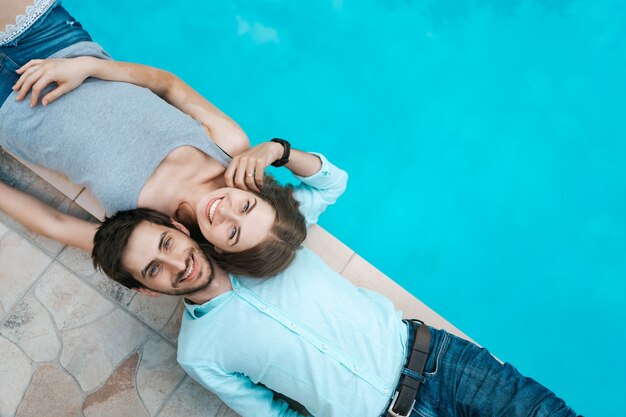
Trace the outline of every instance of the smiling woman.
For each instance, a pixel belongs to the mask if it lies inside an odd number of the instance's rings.
[[[290,157],[287,141],[266,143],[250,149],[248,139],[236,123],[173,74],[146,66],[112,61],[73,17],[56,2],[52,2],[43,14],[34,17],[34,21],[9,43],[0,46],[3,66],[1,92],[5,99],[0,110],[0,145],[28,161],[66,174],[73,182],[86,186],[104,205],[109,213],[136,207],[150,207],[194,226],[217,253],[225,255],[236,271],[253,276],[276,274],[286,268],[305,237],[305,218],[315,218],[344,191],[346,176],[340,170],[323,184],[314,178],[323,166],[320,157],[293,150]],[[305,182],[310,178],[319,183],[317,188],[305,184],[285,192],[273,184],[262,191],[264,168],[279,161]],[[72,232],[55,229],[52,238],[86,249],[91,247],[90,236],[69,236]],[[304,217],[299,214],[296,200],[300,202]],[[253,267],[264,263],[263,269]]]

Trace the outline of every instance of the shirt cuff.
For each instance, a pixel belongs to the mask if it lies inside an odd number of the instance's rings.
[[[311,176],[305,177],[294,175],[296,178],[305,184],[314,188],[319,188],[321,189],[326,188],[326,185],[333,182],[335,178],[341,170],[327,160],[323,154],[315,152],[308,152],[311,154],[317,156],[321,160],[322,164],[320,170]]]

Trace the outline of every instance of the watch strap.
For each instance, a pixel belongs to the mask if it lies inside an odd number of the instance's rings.
[[[269,141],[281,144],[283,146],[284,150],[282,155],[281,158],[273,162],[271,165],[275,167],[279,167],[283,166],[289,162],[289,159],[291,147],[290,143],[286,140],[279,138],[274,138]]]

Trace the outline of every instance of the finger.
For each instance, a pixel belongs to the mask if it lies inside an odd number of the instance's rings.
[[[33,85],[30,103],[31,107],[35,107],[39,99],[41,93],[52,80],[49,76],[44,75]]]
[[[246,169],[246,173],[245,180],[248,187],[250,189],[253,191],[258,192],[260,191],[255,181],[255,174],[256,162],[257,160],[251,158],[248,162]]]
[[[41,68],[36,68],[33,66],[31,66],[22,74],[18,80],[14,85],[12,89],[16,91],[20,89],[24,82],[36,72]]]
[[[245,182],[245,177],[248,160],[248,158],[241,158],[238,165],[236,175],[235,173],[234,183],[236,187],[244,190],[248,189]]]
[[[22,100],[28,93],[32,87],[39,79],[42,75],[40,72],[37,71],[30,74],[29,75],[24,82],[20,88],[19,93],[17,97],[17,100]]]
[[[25,73],[24,72],[24,71],[33,66],[38,65],[44,62],[44,60],[40,59],[34,59],[25,64],[17,70],[15,71],[19,74]]]
[[[239,157],[234,157],[231,161],[224,175],[225,180],[227,187],[234,187],[234,177],[236,170],[238,162]]]
[[[263,184],[264,174],[265,165],[263,161],[259,160],[255,168],[255,182],[259,190],[263,188]]]
[[[64,84],[60,86],[47,93],[42,99],[42,105],[46,106],[47,105],[54,101],[61,96],[70,91],[71,91],[71,88],[66,84]]]

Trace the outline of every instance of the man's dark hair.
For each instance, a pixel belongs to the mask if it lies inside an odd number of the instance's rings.
[[[142,284],[134,278],[123,265],[122,258],[129,239],[136,227],[143,221],[171,228],[175,228],[170,217],[158,211],[145,208],[137,208],[130,210],[120,211],[105,219],[99,227],[94,237],[93,243],[92,258],[94,267],[100,270],[112,279],[128,288],[143,288]]]
[[[264,185],[260,193],[253,192],[259,197],[270,204],[274,208],[276,216],[272,228],[265,239],[253,247],[240,252],[217,252],[212,244],[206,241],[197,224],[186,225],[191,232],[191,236],[198,242],[206,254],[216,261],[219,266],[230,273],[252,277],[267,277],[275,275],[283,271],[289,266],[306,237],[307,231],[304,217],[299,210],[299,204],[294,198],[292,185],[281,186],[273,177],[266,175],[264,179]]]

